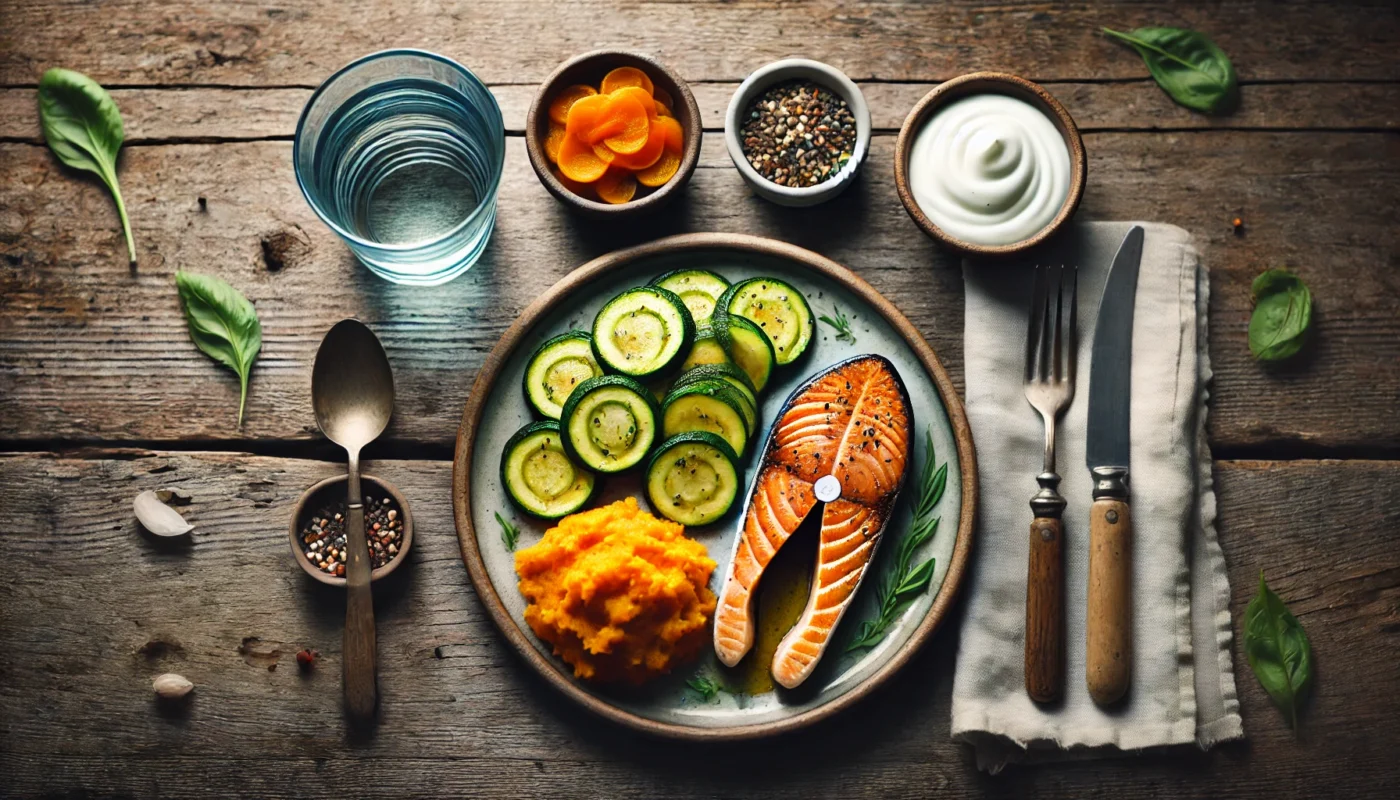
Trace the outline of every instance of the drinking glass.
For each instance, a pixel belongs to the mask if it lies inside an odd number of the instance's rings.
[[[469,269],[482,254],[493,229],[505,147],[502,115],[494,96],[472,72],[450,59],[422,50],[396,49],[370,54],[340,69],[316,90],[299,118],[293,149],[294,169],[300,189],[315,212],[373,273],[392,282],[432,286],[451,280]]]

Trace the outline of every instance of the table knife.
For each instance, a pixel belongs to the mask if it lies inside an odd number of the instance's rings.
[[[1131,680],[1132,630],[1131,582],[1133,541],[1129,486],[1130,414],[1134,304],[1144,239],[1144,229],[1135,225],[1127,234],[1115,256],[1101,300],[1091,351],[1086,462],[1095,483],[1090,518],[1090,541],[1087,619],[1086,681],[1092,700],[1101,705],[1113,704],[1125,695]]]

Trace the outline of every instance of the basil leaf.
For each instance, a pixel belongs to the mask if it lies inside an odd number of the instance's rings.
[[[1311,647],[1307,636],[1299,622],[1275,593],[1268,588],[1261,570],[1259,592],[1246,608],[1244,622],[1244,645],[1248,661],[1259,682],[1275,702],[1288,716],[1291,725],[1296,731],[1299,701],[1309,686],[1312,678]]]
[[[108,187],[114,198],[128,248],[129,263],[136,264],[136,257],[130,225],[116,175],[117,156],[124,140],[123,120],[112,98],[100,85],[81,73],[55,67],[44,73],[39,84],[38,95],[42,128],[50,150],[67,166],[96,173]]]
[[[219,278],[177,271],[176,280],[191,338],[202,352],[238,373],[241,389],[238,423],[241,427],[246,400],[248,380],[252,365],[260,350],[262,341],[262,329],[254,307],[241,293]]]
[[[1105,33],[1130,45],[1141,55],[1156,82],[1174,100],[1183,106],[1209,114],[1223,114],[1233,109],[1238,99],[1237,78],[1231,62],[1224,52],[1203,34],[1187,29],[1159,27],[1148,27],[1125,33],[1103,28]]]
[[[1273,269],[1260,274],[1252,283],[1252,293],[1255,304],[1248,331],[1249,346],[1252,354],[1260,361],[1279,361],[1295,355],[1303,346],[1311,320],[1311,292],[1301,279],[1287,270]]]

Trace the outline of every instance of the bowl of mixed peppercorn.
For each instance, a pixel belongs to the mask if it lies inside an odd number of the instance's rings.
[[[727,110],[725,130],[726,146],[737,169],[758,195],[784,206],[810,206],[830,200],[850,185],[868,153],[872,129],[869,109],[859,88],[843,72],[823,63],[806,59],[787,59],[766,65],[750,75],[736,91]]]
[[[294,558],[310,576],[325,584],[344,587],[345,583],[345,566],[349,556],[347,549],[347,476],[339,475],[317,482],[302,495],[292,514],[290,533]],[[412,517],[404,498],[393,485],[370,475],[361,475],[361,485],[371,569],[371,580],[377,580],[391,573],[403,562],[412,542]]]

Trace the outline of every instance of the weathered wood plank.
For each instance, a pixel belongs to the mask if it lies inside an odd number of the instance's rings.
[[[565,703],[512,656],[481,610],[459,559],[451,522],[449,462],[387,461],[368,465],[410,497],[418,529],[411,560],[391,584],[377,586],[384,715],[376,736],[348,736],[339,711],[340,595],[305,578],[287,553],[286,517],[301,488],[337,470],[336,464],[219,453],[109,453],[74,459],[37,454],[0,456],[0,481],[6,488],[0,543],[11,567],[0,598],[0,795],[59,793],[296,796],[383,796],[424,792],[478,796],[769,797],[961,795],[973,791],[997,797],[1039,795],[1164,797],[1315,796],[1319,785],[1354,798],[1387,797],[1394,785],[1399,699],[1391,684],[1399,649],[1400,553],[1381,532],[1400,526],[1400,464],[1393,462],[1219,463],[1220,529],[1234,585],[1233,606],[1237,621],[1263,568],[1309,630],[1319,666],[1316,696],[1306,709],[1302,739],[1296,741],[1237,655],[1249,746],[1013,771],[996,780],[977,774],[947,731],[956,622],[890,686],[829,725],[764,746],[706,749],[655,742],[605,726]],[[183,513],[197,526],[189,543],[166,544],[143,537],[130,517],[130,499],[139,490],[177,485],[194,497]],[[198,685],[187,714],[163,715],[151,700],[150,677],[165,670],[184,673]],[[291,655],[308,645],[322,652],[319,669],[299,675]]]
[[[136,147],[123,155],[122,178],[142,261],[138,275],[127,273],[110,200],[98,184],[67,175],[41,146],[0,146],[0,439],[224,440],[231,437],[312,438],[308,375],[318,337],[337,319],[352,314],[376,326],[394,362],[401,398],[389,437],[449,446],[475,369],[502,331],[528,301],[578,263],[619,246],[689,230],[727,230],[769,235],[815,249],[853,267],[889,297],[920,327],[956,376],[961,374],[961,277],[954,258],[936,248],[908,221],[889,181],[892,137],[878,136],[863,179],[840,200],[808,211],[779,209],[750,195],[715,137],[710,135],[686,198],[644,226],[604,227],[572,218],[538,186],[518,138],[510,140],[497,232],[483,262],[464,278],[431,292],[387,285],[362,270],[309,210],[292,180],[288,142]],[[1217,375],[1211,424],[1215,446],[1229,448],[1301,443],[1317,452],[1393,452],[1400,447],[1400,317],[1399,234],[1388,215],[1400,191],[1400,141],[1387,134],[1290,134],[1221,131],[1155,135],[1089,134],[1090,187],[1080,214],[1085,218],[1140,218],[1172,221],[1196,232],[1213,275],[1212,350]],[[265,330],[264,354],[255,369],[246,428],[235,432],[236,380],[190,347],[171,283],[175,268],[221,273],[258,303]],[[1278,370],[1264,370],[1247,355],[1248,283],[1260,269],[1279,264],[1298,268],[1314,286],[1319,334],[1310,358]],[[1245,236],[1231,234],[1228,220],[1238,212],[1248,221]]]
[[[491,83],[536,83],[565,58],[590,49],[621,46],[657,54],[692,80],[739,80],[759,65],[797,52],[838,65],[854,78],[927,82],[978,69],[1003,69],[1035,79],[1091,79],[1147,76],[1140,58],[1099,34],[1101,25],[1127,30],[1142,25],[1169,24],[1209,31],[1246,79],[1397,79],[1393,50],[1400,41],[1400,19],[1391,3],[1369,3],[1341,11],[1331,4],[1215,3],[1205,6],[1165,2],[1111,2],[1065,6],[1047,2],[981,3],[970,0],[942,3],[745,0],[723,3],[606,1],[571,4],[562,13],[556,3],[497,0],[447,7],[429,0],[377,3],[318,0],[268,7],[261,4],[219,3],[193,8],[176,0],[124,0],[75,5],[48,0],[10,0],[0,38],[0,85],[31,85],[48,66],[61,65],[85,71],[101,82],[116,84],[222,84],[280,86],[313,84],[349,61],[393,43],[410,44],[458,58]]]
[[[1310,83],[1260,84],[1244,87],[1241,109],[1226,117],[1207,117],[1174,104],[1151,80],[1120,83],[1053,83],[1046,85],[1066,105],[1083,131],[1232,128],[1295,130],[1400,130],[1400,83]],[[293,136],[299,114],[312,93],[309,88],[241,89],[199,87],[183,89],[153,88],[110,90],[124,117],[128,144],[209,141],[252,140]],[[915,103],[936,83],[862,83],[876,130],[896,132]],[[0,140],[42,142],[35,89],[0,89]],[[723,131],[726,110],[737,82],[692,84],[706,130]],[[522,135],[528,110],[537,89],[535,85],[499,85],[491,88],[501,105],[507,132]]]

